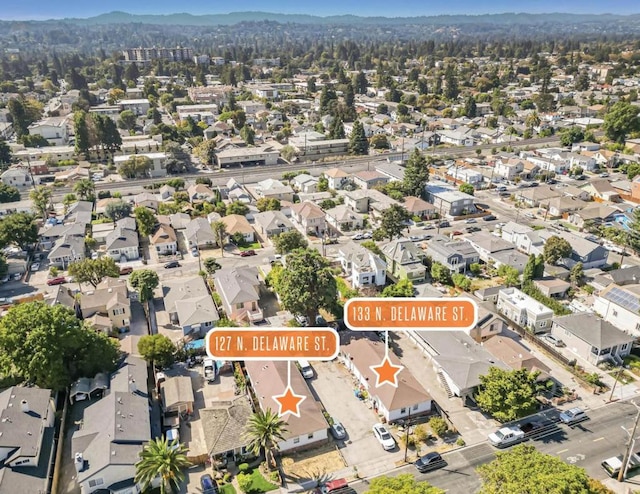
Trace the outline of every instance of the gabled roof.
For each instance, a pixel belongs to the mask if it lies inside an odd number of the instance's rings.
[[[244,439],[242,434],[253,411],[250,401],[246,395],[241,395],[230,401],[213,402],[211,406],[200,410],[199,412],[203,425],[205,444],[210,455],[217,455],[246,446],[248,441]]]
[[[176,313],[181,326],[190,326],[207,322],[211,322],[219,320],[219,316],[212,298],[202,278],[200,276],[181,280],[175,280],[163,281],[163,293],[166,310],[170,313]]]
[[[348,173],[338,168],[333,168],[323,172],[324,175],[328,177],[335,178],[346,178],[350,176]]]
[[[177,239],[175,231],[172,227],[164,224],[161,224],[155,233],[151,236],[151,243],[155,245],[175,243]]]
[[[423,200],[417,197],[411,196],[407,196],[403,205],[407,211],[411,212],[415,212],[431,210],[436,210],[434,205]]]
[[[302,203],[294,204],[291,208],[292,212],[296,215],[308,220],[309,219],[320,219],[325,217],[324,211],[317,205],[308,201]]]
[[[421,263],[425,255],[414,243],[408,239],[395,239],[382,246],[381,250],[387,259],[392,259],[400,264]]]
[[[253,267],[237,267],[218,270],[214,275],[214,283],[217,291],[229,306],[233,306],[236,304],[255,301],[259,300],[258,288],[260,285],[257,268]]]
[[[246,217],[238,214],[233,214],[222,217],[221,221],[226,225],[226,230],[229,235],[233,235],[235,233],[243,233],[241,234],[251,233],[254,231],[252,227]]]
[[[604,349],[623,344],[632,343],[636,338],[620,330],[610,323],[602,319],[591,313],[577,313],[569,315],[554,318],[554,323],[586,342],[588,344],[598,349]]]
[[[160,391],[164,408],[168,409],[176,405],[184,403],[194,403],[194,396],[192,382],[190,376],[174,376],[166,379],[160,386]]]

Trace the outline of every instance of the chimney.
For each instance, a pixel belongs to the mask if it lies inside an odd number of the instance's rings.
[[[24,400],[24,398],[21,402],[21,408],[22,412],[27,413],[29,413],[30,410],[29,407],[27,400]]]

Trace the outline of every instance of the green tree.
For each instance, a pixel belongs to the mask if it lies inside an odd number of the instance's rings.
[[[459,187],[459,191],[473,196],[475,191],[475,189],[472,184],[466,183],[461,183]]]
[[[12,156],[11,149],[4,138],[0,138],[0,164],[7,164],[11,162]]]
[[[425,193],[425,187],[429,180],[429,171],[426,159],[423,153],[419,149],[414,148],[407,161],[403,181],[403,188],[405,193],[410,196],[423,197]]]
[[[506,264],[502,264],[498,269],[498,276],[502,276],[504,283],[508,286],[514,286],[519,285],[520,281],[520,273],[516,268]]]
[[[136,473],[134,481],[141,484],[144,492],[150,491],[150,486],[158,476],[161,480],[160,487],[160,494],[179,492],[180,485],[184,478],[183,469],[188,468],[191,464],[186,457],[187,449],[183,444],[178,444],[176,440],[170,442],[164,437],[160,437],[152,440],[147,443],[140,454],[140,459],[136,464]]]
[[[468,118],[475,118],[477,113],[477,106],[475,98],[471,95],[465,100],[464,113]]]
[[[91,145],[89,130],[87,124],[87,113],[81,110],[75,112],[73,118],[74,124],[75,146],[75,150],[77,154],[84,154],[86,160],[89,158],[89,152]]]
[[[71,263],[69,266],[69,274],[79,283],[90,283],[94,288],[106,277],[119,278],[119,267],[111,257],[106,256],[96,259],[85,259]]]
[[[114,370],[119,354],[117,343],[105,335],[88,327],[76,317],[74,311],[62,305],[51,305],[39,301],[14,305],[0,321],[0,368],[2,375],[19,378],[43,388],[49,388],[59,391],[66,388],[79,377],[92,376],[99,372],[109,372]]]
[[[539,452],[533,445],[521,444],[508,451],[496,453],[496,459],[477,468],[478,473],[482,481],[481,494],[502,494],[523,493],[537,494],[550,493],[593,494],[590,485],[590,480],[584,469],[566,463],[559,457]]]
[[[20,200],[20,194],[19,190],[15,187],[1,183],[0,184],[0,203],[4,203],[15,202]]]
[[[143,269],[139,270],[136,270],[130,275],[129,280],[130,285],[137,291],[140,302],[146,303],[149,300],[153,298],[153,293],[159,284],[159,279],[158,275],[155,271],[148,269]]]
[[[563,146],[570,146],[574,143],[580,142],[584,140],[584,131],[580,127],[574,126],[563,130],[560,134],[560,141]]]
[[[137,118],[134,112],[130,110],[125,110],[120,113],[117,123],[119,128],[124,129],[130,132],[135,128],[137,122]]]
[[[411,219],[411,215],[402,205],[394,204],[382,212],[380,220],[380,226],[374,233],[374,238],[379,239],[389,238],[389,240],[393,240],[393,238],[401,236],[403,230],[407,228],[407,224]]]
[[[79,179],[73,186],[73,191],[80,199],[90,201],[95,201],[95,184],[92,180],[88,179]]]
[[[570,274],[570,278],[571,282],[579,286],[583,283],[584,275],[583,262],[577,262],[571,269]]]
[[[131,179],[138,178],[147,178],[152,167],[152,161],[147,156],[141,155],[134,155],[120,164],[118,171],[121,176]]]
[[[451,274],[448,268],[442,264],[438,262],[433,262],[431,268],[430,273],[432,280],[440,283],[446,285],[451,285]]]
[[[28,247],[36,243],[39,239],[38,228],[33,214],[22,212],[10,214],[0,221],[0,246],[14,245],[19,247],[22,250],[27,250]]]
[[[534,279],[539,279],[544,277],[545,263],[545,262],[543,254],[539,254],[536,258],[534,276],[533,280]]]
[[[429,426],[435,435],[439,437],[442,437],[448,432],[449,428],[446,421],[442,418],[438,416],[434,416],[428,421]]]
[[[391,494],[395,493],[410,494],[444,494],[445,491],[436,487],[432,486],[426,481],[418,481],[411,473],[397,475],[393,477],[377,477],[370,480],[368,490],[365,491],[365,494]]]
[[[563,238],[558,236],[552,236],[545,242],[543,251],[545,262],[552,265],[556,264],[560,259],[569,257],[572,252],[572,248],[569,242]]]
[[[315,321],[319,308],[330,310],[335,308],[337,297],[337,285],[331,268],[328,262],[317,250],[308,248],[304,249],[300,248],[288,254],[286,260],[286,265],[279,279],[277,290],[284,308],[295,314],[305,314],[309,321]]]
[[[404,278],[396,283],[385,287],[382,292],[381,297],[414,297],[414,287],[412,281],[408,279]]]
[[[132,209],[131,204],[125,201],[120,199],[120,200],[111,202],[106,206],[105,211],[105,216],[109,217],[114,222],[126,217],[130,216]]]
[[[267,467],[270,470],[274,462],[273,451],[277,446],[278,442],[284,440],[284,435],[287,431],[286,422],[279,417],[277,413],[273,412],[270,408],[265,411],[259,410],[250,417],[241,436],[248,442],[248,449],[252,451],[256,456],[265,455]]]
[[[249,212],[249,207],[244,203],[240,201],[234,201],[228,205],[226,209],[226,215],[236,214],[244,216]]]
[[[7,102],[7,107],[10,113],[14,131],[19,141],[23,136],[29,133],[28,127],[32,121],[28,118],[23,100],[16,98],[12,98]]]
[[[220,248],[221,252],[221,256],[224,257],[224,250],[225,240],[228,235],[225,222],[220,221],[216,221],[211,224],[212,229],[216,243]]]
[[[244,141],[247,145],[254,145],[255,143],[255,132],[253,128],[249,125],[245,124],[242,128],[240,132],[240,136]]]
[[[175,361],[176,346],[169,338],[161,334],[155,334],[153,335],[144,335],[139,339],[137,347],[138,351],[145,361],[155,366],[162,368],[169,366]]]
[[[473,263],[469,266],[469,271],[475,276],[479,276],[482,271],[482,265],[478,263]]]
[[[221,269],[221,265],[219,264],[215,258],[210,257],[204,260],[204,266],[207,273],[211,275],[215,273],[217,270]]]
[[[451,277],[453,283],[455,287],[459,288],[465,291],[469,291],[471,288],[471,281],[468,277],[461,273],[454,273]]]
[[[376,134],[371,137],[370,142],[370,146],[374,149],[390,149],[390,144],[388,139],[385,134]]]
[[[474,400],[482,410],[490,414],[497,420],[501,422],[507,422],[530,415],[538,409],[539,403],[537,399],[541,386],[537,383],[539,372],[532,372],[525,368],[519,369],[510,369],[506,370],[498,367],[490,367],[488,374],[480,376],[480,384]]]
[[[536,269],[536,258],[535,254],[531,254],[528,259],[527,263],[524,268],[522,276],[522,282],[525,283],[534,279],[535,279]]]
[[[40,218],[47,219],[51,206],[52,191],[49,187],[41,185],[30,191],[29,196],[33,204],[33,208],[35,212]]]
[[[365,135],[364,129],[360,121],[356,120],[353,125],[352,131],[350,136],[349,149],[349,153],[353,155],[364,155],[368,154],[368,149],[369,145],[367,139]]]
[[[198,145],[193,149],[193,154],[204,164],[208,166],[214,166],[216,153],[215,155],[216,142],[213,140],[204,140]]]
[[[260,212],[269,211],[279,211],[281,208],[281,204],[279,200],[274,198],[259,198],[256,203],[256,207]]]
[[[303,249],[307,247],[308,243],[306,239],[298,230],[292,229],[292,230],[278,234],[272,240],[277,253],[283,255],[287,254],[297,249]]]
[[[638,108],[630,103],[622,100],[615,103],[604,116],[604,121],[603,128],[607,137],[611,140],[619,143],[624,144],[627,135],[640,130],[640,119],[638,115]]]
[[[456,74],[456,70],[453,64],[449,64],[446,68],[445,73],[445,83],[444,96],[448,99],[452,101],[457,99],[459,92],[458,83]]]
[[[154,231],[157,220],[155,215],[152,210],[146,207],[142,206],[137,206],[133,211],[134,216],[137,224],[138,230],[142,236],[147,236],[151,235]]]
[[[382,258],[383,256],[382,250],[380,249],[376,243],[372,240],[366,240],[360,243],[362,244],[360,245],[377,255]]]
[[[329,127],[329,139],[345,139],[345,131],[343,122],[340,117],[335,117],[332,121]]]

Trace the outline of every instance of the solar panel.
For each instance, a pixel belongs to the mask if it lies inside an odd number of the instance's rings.
[[[637,295],[627,292],[618,288],[614,287],[609,292],[607,297],[610,301],[619,305],[623,307],[632,312],[637,313],[640,311],[640,300]]]

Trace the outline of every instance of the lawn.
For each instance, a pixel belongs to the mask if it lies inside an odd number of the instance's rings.
[[[219,490],[220,494],[236,494],[236,490],[232,484],[226,484],[222,486],[221,486]]]
[[[253,242],[255,243],[245,244],[242,246],[238,246],[238,249],[241,251],[252,250],[259,249],[261,248],[261,244],[258,242]]]
[[[240,486],[242,487],[242,476],[248,477],[249,481],[243,491],[249,494],[256,494],[263,493],[278,489],[278,486],[270,482],[260,473],[259,469],[257,468],[246,474],[240,473],[236,477]]]

